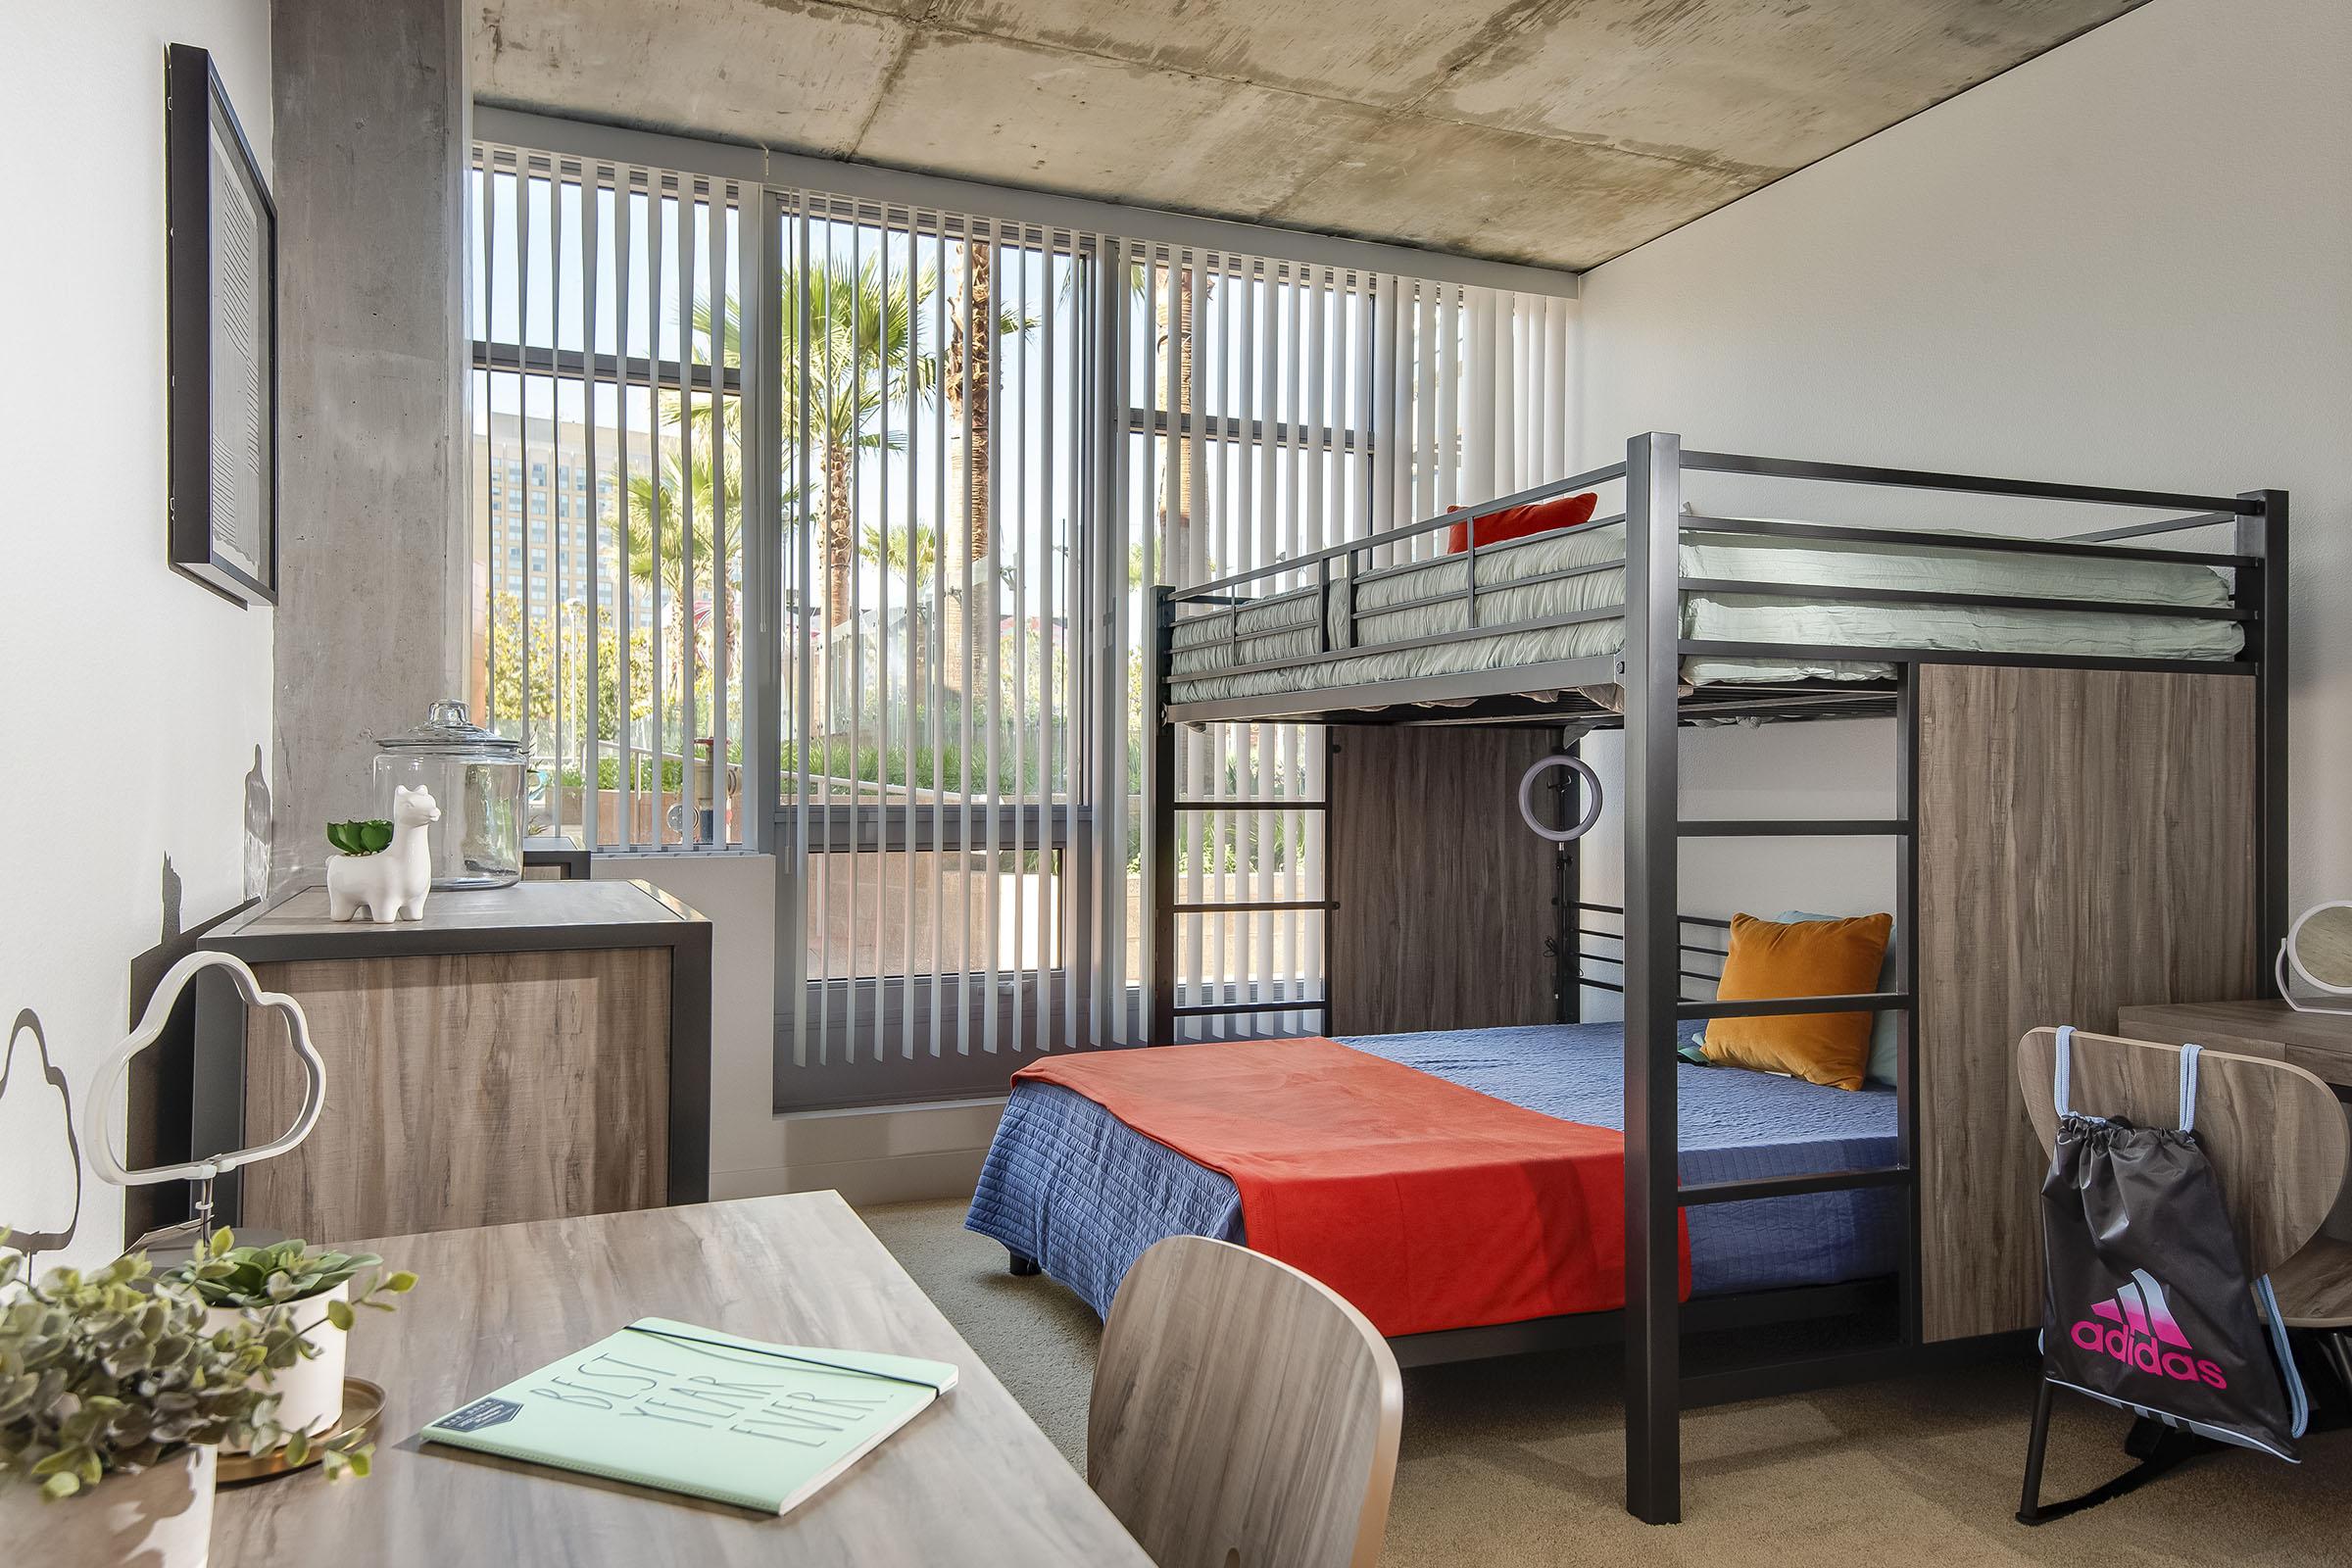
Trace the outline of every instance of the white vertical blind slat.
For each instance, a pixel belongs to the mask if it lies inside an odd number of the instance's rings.
[[[934,689],[929,714],[930,776],[932,783],[932,840],[935,852],[930,858],[931,942],[929,1055],[941,1057],[948,1005],[949,956],[946,930],[947,823],[943,711],[946,706],[948,561],[954,547],[955,531],[948,526],[948,389],[943,385],[932,400],[933,543],[933,579],[931,660]],[[935,282],[931,294],[933,352],[944,355],[948,341],[947,300],[950,290],[947,214],[933,214],[932,255]],[[961,1004],[963,988],[959,980],[955,989],[956,1004]]]
[[[992,343],[987,360],[989,370],[988,403],[990,408],[983,609],[978,636],[984,639],[987,806],[983,833],[988,887],[984,899],[985,984],[982,1026],[983,1050],[992,1054],[999,1051],[1003,898],[997,879],[1001,864],[999,812],[995,808],[1002,785],[1002,741],[1003,621],[999,572],[1003,513],[1004,473],[1003,421],[998,416],[996,390],[1003,382],[997,351],[1002,345]],[[1004,289],[1004,260],[1001,228],[995,221],[983,221],[980,242],[988,255],[989,313],[998,313]],[[974,336],[993,335],[993,322],[975,321]]]
[[[1024,820],[1030,801],[1026,772],[1029,695],[1027,645],[1029,574],[1030,424],[1025,415],[1029,378],[1028,332],[1019,332],[1012,345],[1011,394],[1003,407],[1012,443],[1011,573],[1011,719],[1007,764],[1013,782],[1008,879],[1001,869],[997,882],[1001,899],[1009,898],[1012,904],[1008,1041],[1015,1054],[1027,1050],[1028,1008],[1024,1005],[1029,967],[1027,960],[1030,909],[1026,864],[1028,830]],[[1025,227],[1016,230],[1012,307],[1019,320],[1026,321],[1031,315],[1029,249]]]

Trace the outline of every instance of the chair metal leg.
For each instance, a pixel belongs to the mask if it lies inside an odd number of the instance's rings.
[[[2040,1494],[2049,1424],[2052,1416],[2055,1388],[2045,1379],[2037,1381],[2037,1394],[2029,1446],[2020,1509],[2016,1517],[2020,1523],[2030,1525],[2041,1523],[2044,1517],[2040,1504]]]
[[[2078,1513],[2131,1493],[2192,1458],[2222,1449],[2224,1445],[2149,1421],[2136,1421],[2126,1446],[2140,1462],[2130,1470],[2079,1496],[2044,1505],[2040,1499],[2043,1465],[2056,1386],[2045,1379],[2039,1383],[2018,1523],[2034,1527]],[[2142,1432],[2143,1426],[2155,1429],[2152,1441]]]
[[[2322,1361],[2336,1381],[2339,1391],[2352,1396],[2352,1336],[2341,1330],[2318,1331],[2314,1336],[2320,1349]]]

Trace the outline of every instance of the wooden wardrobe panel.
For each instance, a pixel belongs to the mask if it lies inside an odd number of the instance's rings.
[[[261,984],[298,999],[327,1068],[326,1107],[303,1147],[244,1171],[242,1208],[247,1222],[318,1241],[554,1218],[660,1205],[667,1200],[668,1053],[670,951],[662,947],[256,963]],[[271,1138],[295,1118],[306,1081],[273,1013],[255,1011],[248,1032],[244,1107],[250,1136]]]
[[[1385,726],[1336,726],[1328,775],[1332,802],[1328,886],[1334,902],[1326,937],[1335,1034],[1379,1033],[1544,1022],[1555,1017],[1553,954],[1557,861],[1552,846],[1529,831],[1517,812],[1517,787],[1526,766],[1555,749],[1551,732]]]
[[[2059,1022],[2110,1034],[2121,1004],[2240,998],[2255,984],[2255,692],[2250,678],[2211,674],[1933,664],[1921,666],[1918,768],[1922,1281],[1925,1337],[1943,1340],[2034,1326],[2040,1315],[2040,1249],[2035,1198],[2045,1164],[2018,1089],[2014,1053],[2028,1029]]]

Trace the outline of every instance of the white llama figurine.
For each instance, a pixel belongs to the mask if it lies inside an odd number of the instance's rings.
[[[421,919],[432,879],[427,825],[440,819],[440,809],[427,788],[396,786],[392,812],[394,831],[388,848],[372,855],[335,855],[327,863],[328,913],[333,921],[350,921],[364,906],[375,923],[391,923],[399,919]]]

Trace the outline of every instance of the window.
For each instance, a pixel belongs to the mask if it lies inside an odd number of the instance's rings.
[[[809,1107],[997,1089],[1021,1054],[1137,1038],[1145,975],[1171,964],[1187,1002],[1302,1003],[1321,987],[1320,913],[1288,911],[1189,919],[1172,955],[1150,953],[1143,906],[1144,658],[1152,582],[1201,582],[1499,492],[1563,457],[1566,301],[1362,270],[1126,240],[1098,230],[485,145],[473,171],[475,440],[543,520],[555,469],[557,567],[490,581],[477,678],[488,719],[552,761],[546,831],[648,850],[765,849],[779,863],[777,1103]],[[1323,874],[1316,735],[1270,726],[1186,736],[1178,760],[1183,797],[1238,803],[1188,816],[1175,856],[1188,902],[1312,901]],[[1199,1035],[1305,1028],[1298,1013],[1187,1019]]]
[[[740,295],[742,212],[733,188],[655,170],[601,170],[597,178],[516,150],[478,148],[469,190],[475,253],[471,295],[476,440],[530,475],[531,540],[554,545],[555,570],[508,585],[492,583],[476,678],[482,709],[501,731],[525,738],[554,764],[548,820],[533,826],[598,846],[716,847],[747,840],[743,780],[741,359],[730,318]],[[727,759],[715,777],[691,765],[713,748]]]

